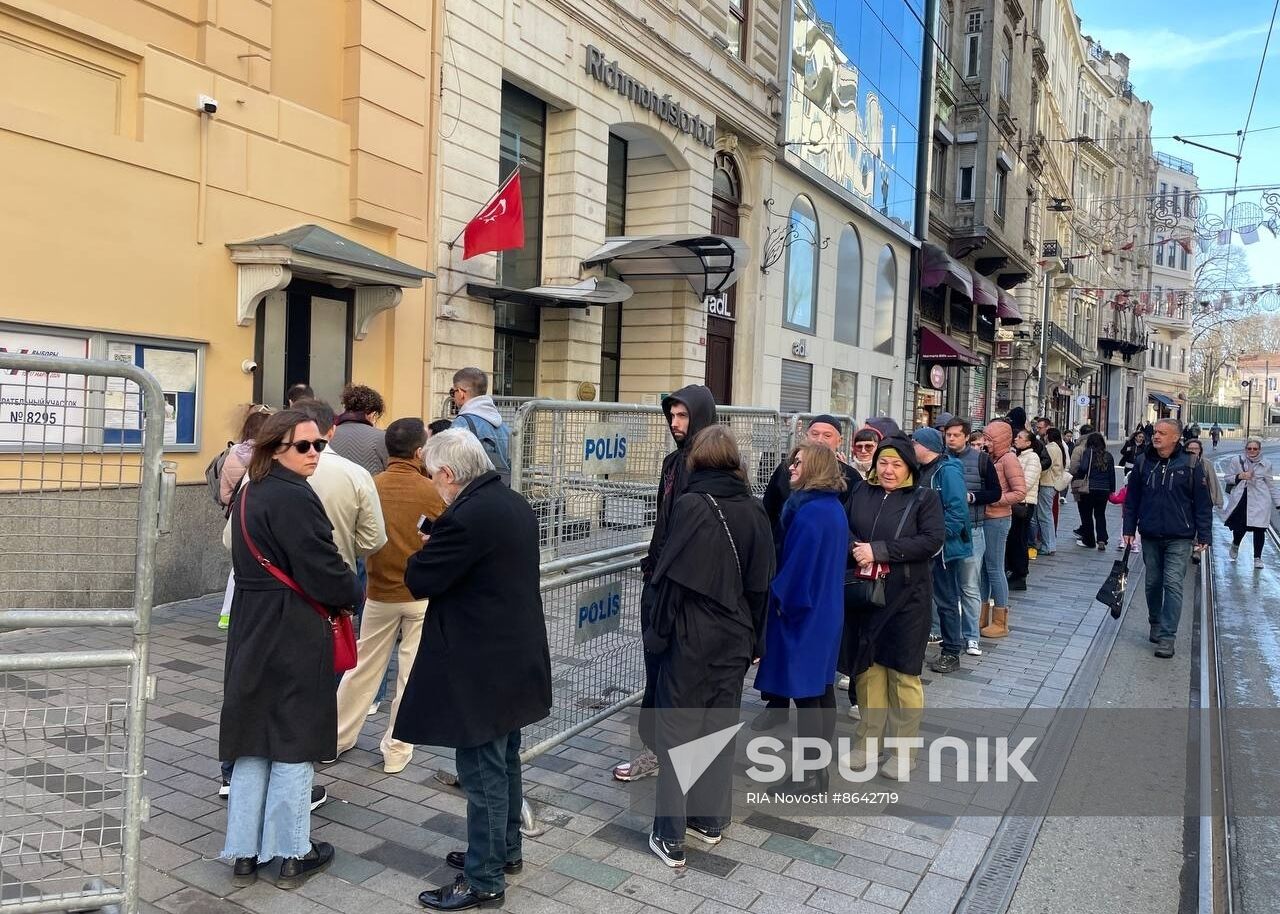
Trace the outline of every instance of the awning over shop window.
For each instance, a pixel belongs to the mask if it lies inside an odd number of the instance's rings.
[[[628,284],[609,278],[592,277],[570,286],[543,286],[521,289],[475,283],[467,283],[467,294],[475,297],[540,307],[588,307],[625,301],[635,293]]]
[[[667,235],[669,236],[607,237],[604,244],[582,261],[583,267],[610,266],[625,280],[682,278],[688,281],[695,294],[701,297],[726,290],[736,283],[749,258],[749,248],[740,238],[715,235]]]
[[[944,285],[962,293],[968,298],[973,299],[973,280],[971,270],[949,255],[939,246],[927,242],[923,245],[922,276],[921,283],[923,288],[931,289]]]
[[[1017,303],[1012,297],[1002,290],[998,290],[997,316],[1004,325],[1023,323],[1023,317]]]
[[[978,305],[984,307],[997,308],[999,304],[999,290],[994,282],[976,271],[970,270],[973,288],[972,300]]]
[[[947,335],[923,326],[920,329],[920,359],[925,362],[950,366],[978,366],[983,364],[982,359],[974,352]]]
[[[1156,402],[1170,409],[1178,409],[1179,405],[1175,400],[1170,397],[1160,393],[1152,392],[1148,392],[1148,399]]]

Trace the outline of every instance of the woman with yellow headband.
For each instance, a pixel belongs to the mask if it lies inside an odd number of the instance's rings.
[[[921,675],[931,620],[932,588],[930,560],[942,547],[945,536],[943,509],[938,494],[928,487],[916,488],[915,480],[919,469],[912,443],[901,436],[888,437],[877,449],[868,481],[849,500],[850,552],[857,575],[883,577],[882,604],[867,600],[867,589],[847,577],[845,620],[839,669],[854,678],[850,699],[861,707],[862,714],[849,764],[856,770],[864,769],[872,756],[879,756],[885,734],[908,738],[917,734],[924,702]],[[900,780],[915,764],[910,752],[893,755],[879,770],[888,777]]]

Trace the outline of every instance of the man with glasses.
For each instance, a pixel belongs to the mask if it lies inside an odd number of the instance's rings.
[[[1192,551],[1201,552],[1211,543],[1212,505],[1202,459],[1194,458],[1181,446],[1181,425],[1173,419],[1161,419],[1154,426],[1151,446],[1137,456],[1128,480],[1123,512],[1123,543],[1132,547],[1136,533],[1140,533],[1146,581],[1146,596],[1150,628],[1149,640],[1157,645],[1154,652],[1157,658],[1168,659],[1174,656],[1176,635],[1182,609],[1184,583]]]
[[[511,467],[509,449],[509,432],[493,399],[488,393],[488,376],[482,369],[467,366],[454,374],[450,396],[458,412],[452,427],[469,430],[481,443],[504,484],[510,485]]]

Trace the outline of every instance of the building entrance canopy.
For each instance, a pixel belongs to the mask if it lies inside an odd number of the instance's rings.
[[[625,280],[682,278],[688,281],[695,294],[700,298],[726,290],[736,283],[747,263],[749,252],[747,245],[738,238],[715,235],[670,235],[660,236],[606,238],[605,243],[581,262],[583,267],[610,266]]]
[[[1023,317],[1020,309],[1014,299],[1002,290],[999,290],[996,311],[996,315],[1004,325],[1018,324],[1023,322]]]
[[[949,255],[939,246],[926,242],[923,246],[923,260],[921,284],[923,288],[931,289],[944,285],[964,294],[968,299],[972,300],[974,292],[972,271]]]
[[[635,292],[628,284],[609,278],[592,277],[570,286],[542,286],[526,289],[521,289],[475,283],[467,283],[467,294],[479,298],[489,298],[496,302],[501,301],[538,307],[587,307],[621,302],[629,299]]]
[[[920,359],[925,362],[947,366],[981,366],[983,361],[977,354],[949,336],[933,330],[923,325],[920,329]]]
[[[1178,409],[1179,405],[1175,400],[1168,396],[1157,392],[1148,392],[1148,398],[1170,409]]]

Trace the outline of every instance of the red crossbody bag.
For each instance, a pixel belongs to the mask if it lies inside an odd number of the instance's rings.
[[[247,532],[245,517],[249,487],[245,486],[241,492],[240,521],[240,530],[245,543],[255,560],[270,574],[297,594],[330,624],[333,637],[334,673],[343,673],[357,666],[357,643],[351,616],[345,613],[334,615],[303,591],[300,585],[263,555]]]

